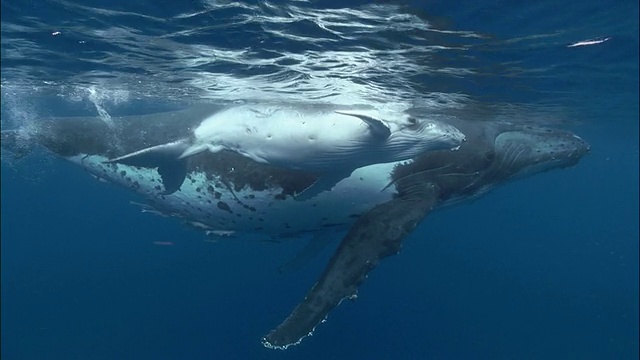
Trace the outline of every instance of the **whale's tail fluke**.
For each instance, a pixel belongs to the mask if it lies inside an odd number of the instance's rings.
[[[132,166],[150,168],[157,168],[162,180],[165,190],[164,194],[170,194],[178,190],[184,181],[187,171],[187,160],[181,156],[192,146],[188,138],[169,143],[155,146],[143,149],[123,156],[108,160],[107,163],[118,163]]]

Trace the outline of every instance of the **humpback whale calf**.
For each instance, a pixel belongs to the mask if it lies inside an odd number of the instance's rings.
[[[186,175],[185,158],[206,151],[214,153],[225,150],[236,152],[258,162],[298,170],[313,172],[322,175],[298,200],[307,199],[333,187],[339,181],[350,176],[356,168],[377,163],[386,163],[409,159],[425,151],[457,148],[464,139],[464,135],[451,125],[434,120],[424,119],[403,114],[383,115],[371,109],[341,110],[311,107],[253,104],[233,106],[213,114],[202,121],[189,137],[139,150],[108,161],[130,165],[157,168],[162,178],[167,193],[173,193],[182,183]]]
[[[404,240],[433,209],[480,196],[499,184],[521,177],[553,169],[574,166],[589,150],[589,144],[569,131],[505,121],[468,121],[452,116],[438,119],[457,128],[467,138],[457,151],[444,150],[424,152],[407,160],[362,166],[332,188],[307,201],[298,201],[292,196],[315,182],[318,174],[260,163],[232,151],[204,152],[185,158],[186,180],[175,192],[167,195],[156,170],[107,161],[146,147],[165,144],[176,138],[189,137],[192,128],[213,112],[206,106],[168,113],[112,118],[115,126],[109,126],[97,117],[42,119],[28,128],[2,131],[1,146],[22,154],[35,144],[40,144],[58,156],[81,166],[97,178],[128,187],[149,200],[148,209],[156,209],[159,213],[182,219],[200,230],[241,236],[254,233],[285,237],[342,230],[346,233],[320,277],[285,320],[264,336],[262,344],[270,348],[285,349],[298,343],[313,331],[343,299],[352,298],[367,275],[385,258],[398,252]]]

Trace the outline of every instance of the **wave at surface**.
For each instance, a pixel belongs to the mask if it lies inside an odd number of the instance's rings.
[[[402,110],[414,107],[433,109],[457,109],[471,103],[472,98],[510,96],[504,103],[525,102],[535,94],[547,94],[536,101],[572,96],[571,89],[548,85],[560,66],[533,60],[528,64],[524,59],[534,54],[542,59],[551,51],[574,55],[566,45],[582,40],[569,32],[556,30],[503,34],[468,30],[446,18],[438,18],[404,5],[368,2],[331,4],[321,1],[239,1],[217,0],[175,2],[112,2],[57,0],[44,0],[36,4],[13,1],[2,2],[2,75],[3,99],[7,92],[29,92],[33,95],[50,95],[74,102],[80,97],[98,107],[111,101],[118,104],[124,93],[130,101],[148,98],[187,102],[280,101],[344,104],[367,104],[387,110]],[[485,9],[469,9],[467,17],[483,16]],[[514,21],[505,8],[500,18]],[[496,61],[493,54],[499,52],[506,60]],[[93,100],[98,91],[100,105]]]

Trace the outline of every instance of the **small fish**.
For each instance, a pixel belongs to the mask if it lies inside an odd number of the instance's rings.
[[[170,215],[168,215],[161,211],[151,208],[144,208],[140,211],[143,213],[148,213],[156,215],[163,217],[170,217]]]
[[[206,233],[206,235],[216,235],[222,237],[228,237],[233,235],[234,233],[235,235],[235,231],[217,230],[207,230]]]
[[[105,183],[109,183],[109,181],[102,177],[100,177],[94,174],[91,174],[92,177],[100,182]]]
[[[155,241],[154,240],[153,245],[162,246],[173,246],[174,244],[173,242],[169,241]]]
[[[211,231],[211,227],[208,225],[198,221],[188,221],[187,223],[199,229],[207,230],[207,234],[210,229]]]
[[[596,39],[580,41],[569,45],[566,47],[573,47],[584,46],[595,45],[603,43],[611,39],[610,37],[606,37],[608,38]]]

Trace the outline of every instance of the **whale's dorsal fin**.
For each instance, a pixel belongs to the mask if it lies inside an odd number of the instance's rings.
[[[422,184],[415,188],[406,196],[399,197],[377,206],[360,217],[344,238],[319,279],[285,321],[263,338],[263,345],[270,348],[279,348],[283,349],[300,342],[302,338],[312,333],[317,325],[322,322],[333,309],[344,299],[354,297],[358,287],[364,280],[367,275],[384,258],[399,252],[403,241],[426,215],[432,210],[438,200],[439,190],[434,184]]]
[[[183,139],[176,141],[147,148],[119,157],[106,161],[106,163],[118,163],[133,166],[149,168],[157,168],[162,180],[165,190],[164,194],[170,194],[178,190],[186,177],[187,167],[186,159],[180,156],[191,147],[189,139]]]
[[[345,111],[334,111],[338,114],[357,117],[367,124],[374,135],[377,139],[383,140],[387,139],[391,134],[391,129],[380,120],[360,113]]]

